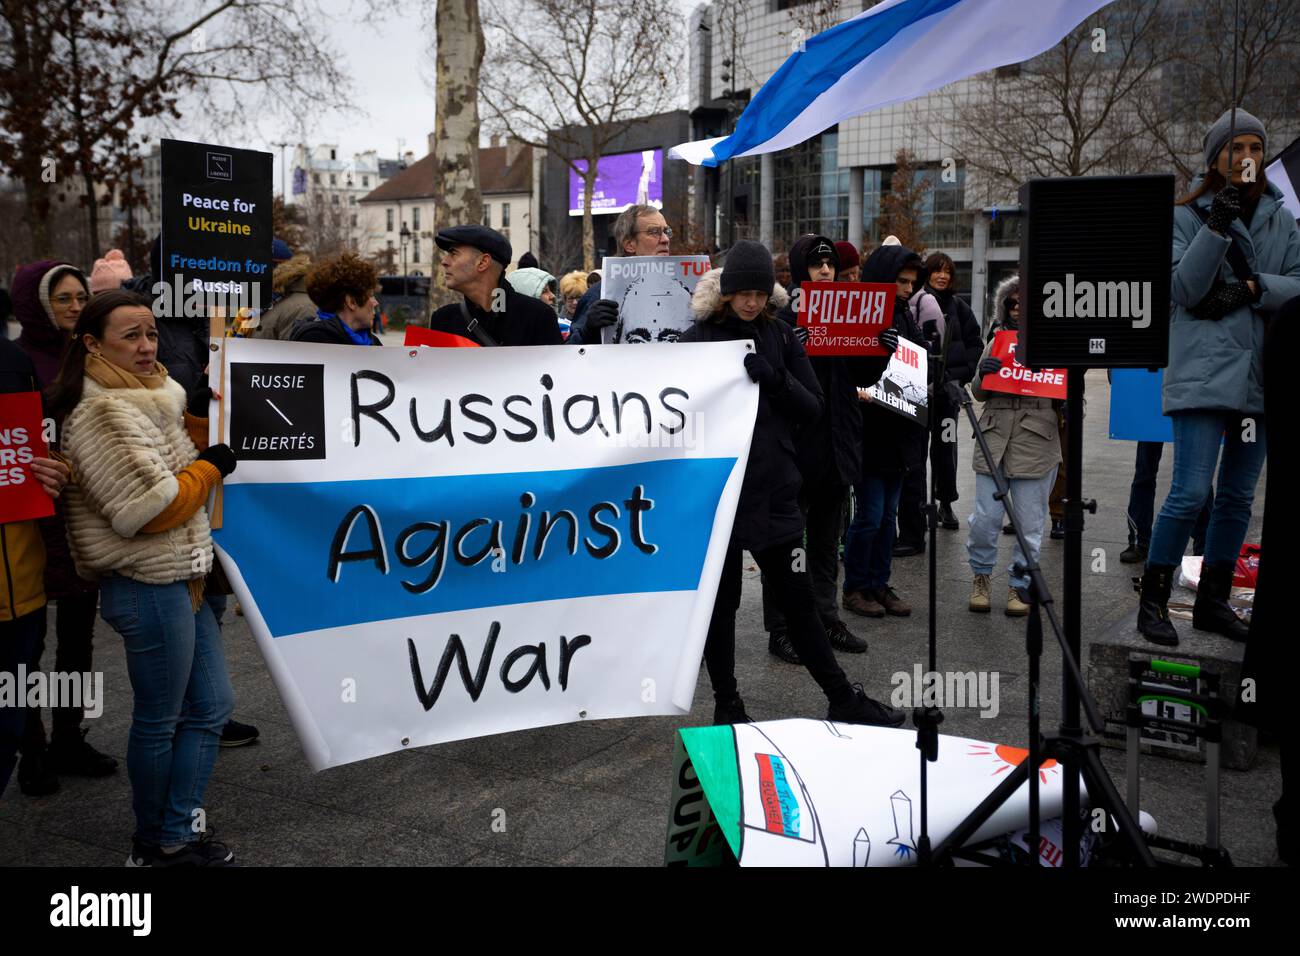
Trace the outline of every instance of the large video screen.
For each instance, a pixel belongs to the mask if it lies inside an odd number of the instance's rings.
[[[662,208],[662,174],[663,152],[661,148],[600,157],[597,166],[597,177],[592,198],[592,214],[617,214],[633,204],[646,204]],[[583,179],[578,173],[570,169],[569,216],[581,216],[583,212]],[[585,172],[585,161],[577,164]]]

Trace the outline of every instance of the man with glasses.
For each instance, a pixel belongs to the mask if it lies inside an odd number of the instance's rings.
[[[661,212],[652,205],[638,204],[629,206],[617,218],[613,228],[616,244],[622,256],[670,256],[670,243],[673,233]],[[615,301],[600,298],[601,282],[591,286],[578,303],[568,340],[569,344],[598,344],[601,340],[601,329],[615,324],[618,319],[618,305]]]

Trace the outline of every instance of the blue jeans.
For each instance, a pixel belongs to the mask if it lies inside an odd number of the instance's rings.
[[[1017,575],[1012,569],[1018,563],[1023,565],[1030,559],[1037,562],[1049,508],[1049,501],[1057,470],[1055,466],[1048,475],[1038,478],[1009,480],[1010,504],[1015,520],[1031,551],[1030,555],[1023,554],[1017,538],[1012,548],[1012,562],[1008,569],[1010,587],[1023,588],[1029,585],[1028,575]],[[999,537],[1006,512],[1003,505],[994,498],[997,487],[993,476],[977,473],[974,509],[968,520],[970,530],[967,543],[969,565],[975,575],[991,575],[997,561]]]
[[[1155,496],[1158,473],[1164,447],[1164,443],[1139,441],[1137,445],[1134,477],[1132,481],[1127,515],[1128,523],[1128,542],[1149,550],[1155,514]],[[1213,503],[1213,491],[1211,487],[1206,501],[1196,520],[1192,533],[1193,554],[1203,554],[1207,530]]]
[[[1157,518],[1148,555],[1149,565],[1179,565],[1200,511],[1214,487],[1214,499],[1205,541],[1204,559],[1207,563],[1234,564],[1237,558],[1248,528],[1257,483],[1265,460],[1265,416],[1253,416],[1255,425],[1253,441],[1243,441],[1243,419],[1251,416],[1219,412],[1185,412],[1171,415],[1174,434],[1174,462],[1171,488]],[[1216,464],[1219,468],[1217,482],[1214,475]]]
[[[137,839],[145,844],[169,846],[196,840],[198,814],[220,744],[220,734],[233,709],[233,697],[220,634],[208,604],[202,602],[197,612],[192,609],[187,585],[183,581],[165,585],[144,584],[116,574],[104,577],[101,589],[101,616],[123,637],[134,703],[127,755],[127,768],[132,787]]]
[[[868,475],[855,488],[856,512],[848,530],[844,558],[845,569],[843,593],[886,587],[889,582],[892,563],[892,552],[896,536],[896,516],[903,480],[903,474],[886,476]]]

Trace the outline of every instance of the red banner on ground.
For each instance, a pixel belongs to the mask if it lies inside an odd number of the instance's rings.
[[[889,354],[879,341],[879,332],[892,325],[896,285],[887,283],[807,282],[797,292],[799,299],[797,307],[798,322],[809,329],[809,340],[804,347],[809,356],[853,355],[862,356]]]
[[[405,331],[404,346],[417,346],[422,345],[434,347],[480,347],[478,343],[464,337],[457,335],[415,326],[407,325]]]
[[[1002,359],[1004,364],[999,373],[982,377],[980,387],[986,391],[1055,399],[1065,399],[1067,392],[1067,373],[1065,369],[1047,369],[1031,370],[1021,365],[1016,359],[1017,331],[1004,330],[996,333],[991,356]]]
[[[54,513],[53,501],[40,484],[29,464],[36,458],[49,458],[42,432],[42,409],[40,393],[32,392],[0,394],[0,524],[46,517]]]

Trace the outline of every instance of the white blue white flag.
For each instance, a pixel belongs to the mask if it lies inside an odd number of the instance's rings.
[[[756,93],[730,136],[681,144],[669,156],[710,167],[730,158],[767,153],[798,145],[839,122],[880,107],[916,98],[942,86],[986,70],[1030,59],[1053,47],[1077,25],[1112,0],[886,0],[859,15],[807,40]]]
[[[1300,144],[1300,139],[1296,139],[1265,167],[1266,178],[1283,192],[1283,205],[1300,221]]]

